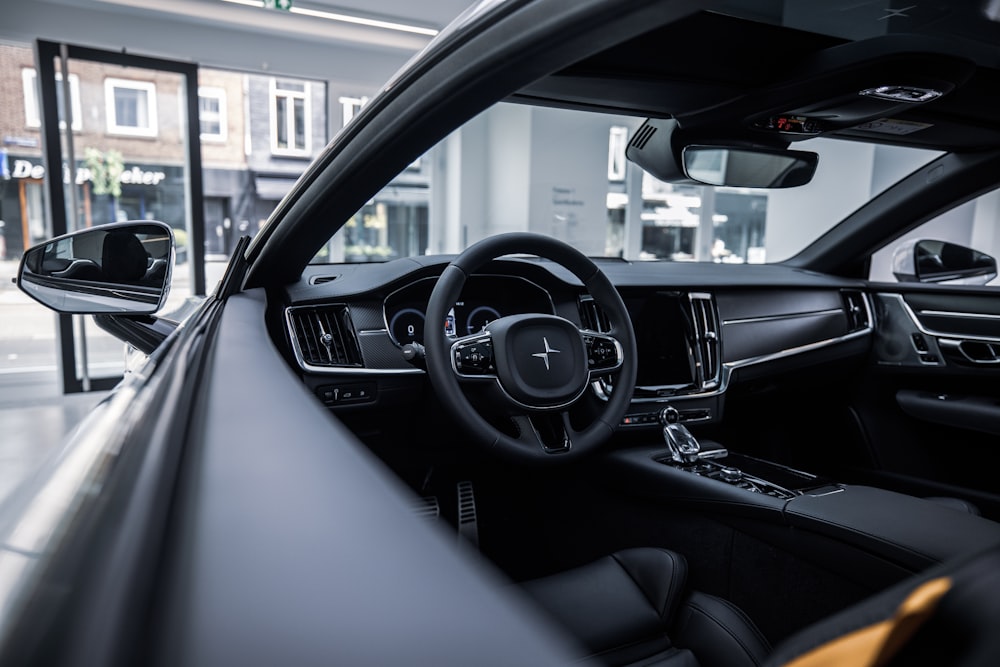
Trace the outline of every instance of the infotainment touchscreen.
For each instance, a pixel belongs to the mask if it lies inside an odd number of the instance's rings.
[[[692,348],[692,329],[691,314],[686,294],[671,292],[656,292],[640,298],[626,299],[626,304],[633,319],[638,350],[638,364],[637,387],[656,387],[686,385],[695,383],[695,358]]]

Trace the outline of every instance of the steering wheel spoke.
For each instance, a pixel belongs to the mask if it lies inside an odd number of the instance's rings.
[[[517,441],[528,446],[533,450],[550,455],[555,455],[568,452],[572,449],[573,437],[577,433],[570,424],[568,412],[557,412],[517,415],[511,417],[518,431]]]

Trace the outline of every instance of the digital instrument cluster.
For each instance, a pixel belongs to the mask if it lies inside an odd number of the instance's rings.
[[[465,285],[461,297],[449,311],[445,321],[440,324],[446,335],[457,338],[480,332],[492,321],[508,315],[527,313],[553,313],[553,304],[547,292],[537,285],[523,278],[511,276],[483,276],[471,276]],[[387,329],[394,342],[401,346],[411,343],[423,343],[426,323],[426,307],[436,279],[428,278],[416,282],[393,293],[385,299],[384,310]]]

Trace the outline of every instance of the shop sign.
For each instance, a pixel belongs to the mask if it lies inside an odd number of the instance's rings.
[[[166,177],[166,173],[158,170],[148,170],[135,166],[125,168],[119,178],[121,183],[127,185],[159,185]],[[10,169],[11,178],[43,179],[45,174],[45,167],[41,164],[36,164],[26,159],[14,159]],[[75,183],[79,185],[92,180],[92,174],[90,169],[81,166],[76,169]],[[63,182],[68,184],[71,180],[68,167],[63,168]]]

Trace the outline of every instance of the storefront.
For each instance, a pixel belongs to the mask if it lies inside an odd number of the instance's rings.
[[[115,221],[138,219],[154,219],[166,222],[177,230],[184,230],[184,169],[179,166],[125,162],[119,178],[120,195],[96,194],[91,170],[78,160],[74,178],[77,187],[77,213],[74,224],[77,229]],[[40,157],[8,153],[0,194],[0,217],[4,222],[2,248],[7,259],[17,259],[27,248],[53,235],[47,227],[44,190],[45,167]],[[63,175],[63,181],[68,184],[70,176],[67,168]]]

